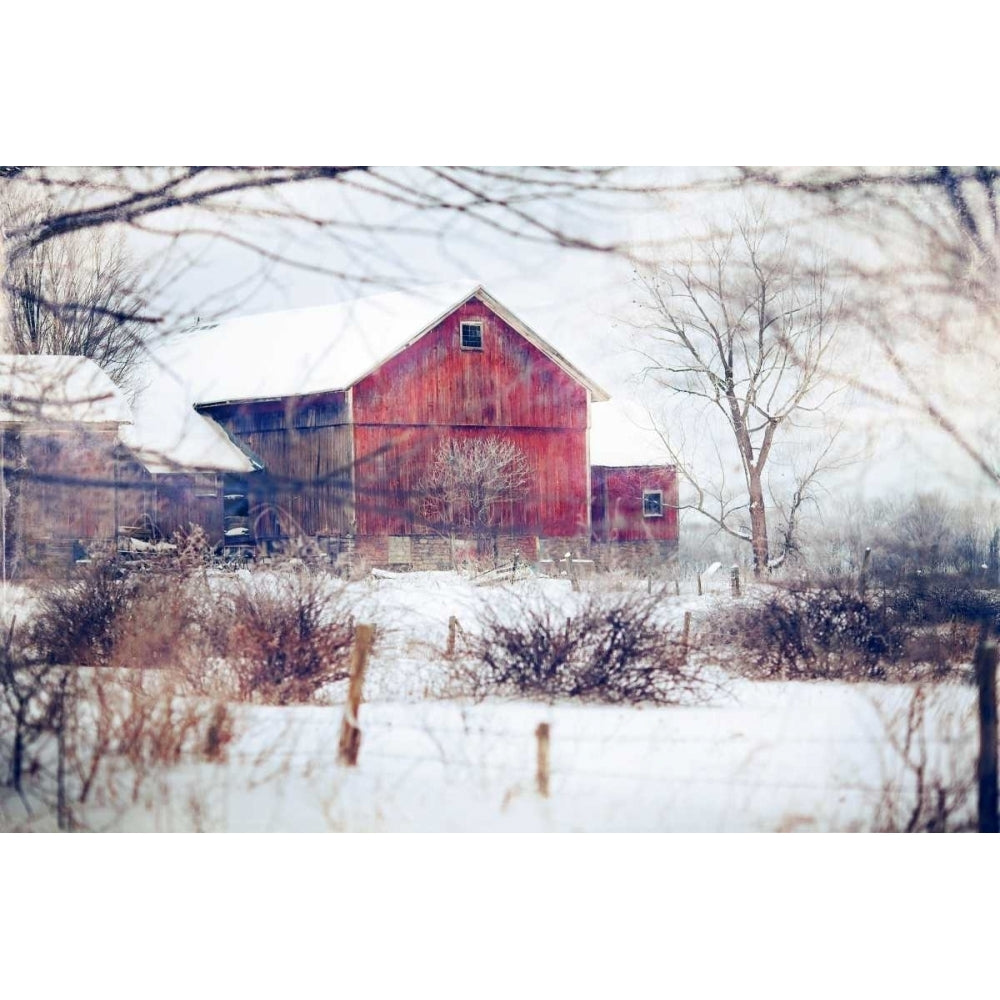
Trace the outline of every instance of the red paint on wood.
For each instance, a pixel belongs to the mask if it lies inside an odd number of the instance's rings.
[[[584,431],[587,424],[587,389],[475,298],[450,314],[417,342],[389,360],[357,384],[353,391],[353,419],[357,424],[390,425],[442,425],[446,426],[567,428]],[[460,323],[471,320],[483,321],[482,350],[462,350],[459,339]]]
[[[502,533],[579,537],[588,535],[586,431],[535,428],[407,427],[382,427],[360,426],[355,428],[355,487],[358,533],[365,535],[420,533],[434,529],[421,515],[422,482],[441,442],[450,438],[460,441],[499,435],[523,451],[533,470],[526,497],[499,511],[499,523]]]
[[[592,471],[592,518],[594,539],[601,542],[659,540],[678,540],[678,487],[675,469],[669,466],[633,466],[623,467],[593,466]],[[662,515],[657,517],[644,516],[643,497],[645,491],[662,491]]]

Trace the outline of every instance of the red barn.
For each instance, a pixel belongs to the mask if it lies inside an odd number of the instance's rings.
[[[297,536],[318,540],[331,554],[350,546],[377,565],[447,565],[470,544],[426,515],[427,474],[442,443],[498,439],[512,443],[528,467],[528,487],[497,508],[494,526],[493,553],[516,549],[530,559],[554,539],[560,549],[625,538],[617,521],[610,529],[603,522],[607,508],[593,502],[589,452],[590,404],[609,398],[593,381],[478,285],[382,295],[334,306],[232,320],[171,341],[160,354],[159,364],[173,374],[173,396],[188,422],[194,412],[207,425],[182,434],[166,416],[161,389],[140,400],[136,417],[142,453],[159,455],[159,475],[218,472],[217,513],[229,540],[245,539],[269,547]],[[651,538],[676,539],[675,511],[666,512]],[[185,387],[186,401],[178,400],[177,385]]]

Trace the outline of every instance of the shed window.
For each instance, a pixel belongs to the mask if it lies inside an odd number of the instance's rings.
[[[207,497],[216,498],[218,495],[218,483],[217,476],[213,473],[196,473],[194,477],[194,492],[196,497]]]
[[[462,322],[460,326],[460,334],[461,348],[464,350],[482,350],[483,344],[483,325],[482,321],[474,321],[470,322]]]
[[[643,517],[663,517],[663,497],[662,490],[643,490]]]

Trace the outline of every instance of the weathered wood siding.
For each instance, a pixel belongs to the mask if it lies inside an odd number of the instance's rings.
[[[589,535],[587,444],[587,389],[475,298],[455,311],[413,345],[392,358],[353,387],[353,410],[358,533],[363,535],[406,534],[428,530],[421,517],[421,483],[438,445],[447,438],[460,440],[498,435],[510,440],[525,453],[534,471],[527,498],[501,513],[501,531],[554,536]],[[462,350],[460,343],[460,323],[472,320],[483,321],[482,350]]]
[[[353,518],[353,491],[351,479],[352,443],[345,392],[334,392],[318,396],[298,397],[202,407],[200,411],[216,420],[231,436],[263,462],[265,471],[248,476],[249,518],[254,538],[263,539],[301,535],[307,536],[345,534],[351,529]]]
[[[117,434],[116,429],[98,430],[43,428],[26,428],[20,432],[25,464],[23,471],[23,525],[27,536],[39,538],[89,539],[112,539],[115,531],[115,453]]]
[[[357,425],[442,425],[446,426],[566,428],[585,431],[587,424],[587,389],[476,299],[456,310],[409,348],[393,357],[356,385],[353,391],[353,419]],[[461,321],[483,320],[483,350],[462,350],[459,339]]]
[[[86,548],[96,543],[110,547],[115,536],[117,508],[115,483],[117,428],[45,425],[6,429],[4,445],[6,487],[19,496],[11,506],[6,531],[8,564],[18,551],[33,566],[68,564]]]
[[[431,529],[422,515],[422,481],[441,442],[449,438],[459,441],[494,434],[510,441],[527,455],[533,471],[525,500],[500,507],[498,521],[501,533],[586,537],[589,529],[587,514],[587,470],[585,433],[537,428],[385,427],[359,426],[356,430],[356,478],[358,534],[367,535],[395,535],[420,533]]]
[[[156,527],[159,534],[164,540],[170,540],[177,531],[187,533],[193,524],[204,529],[212,546],[220,543],[223,537],[222,476],[211,474],[202,477],[186,473],[154,474],[145,493],[145,513]],[[209,480],[215,483],[209,491]]]
[[[677,515],[678,489],[675,469],[668,466],[631,466],[627,467],[593,466],[591,471],[592,481],[592,519],[594,540],[600,542],[623,542],[653,540],[676,541],[678,537],[678,520]],[[661,490],[663,495],[663,512],[661,517],[645,517],[643,511],[643,494],[645,490]]]

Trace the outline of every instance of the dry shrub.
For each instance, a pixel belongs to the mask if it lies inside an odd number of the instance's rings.
[[[0,651],[0,728],[0,759],[4,764],[5,778],[3,783],[24,796],[24,776],[32,770],[34,745],[53,729],[58,710],[55,694],[56,667],[32,662],[25,656],[25,645],[13,621],[4,633]]]
[[[172,537],[172,542],[176,548],[176,566],[183,572],[189,572],[205,566],[211,559],[212,553],[212,546],[205,530],[199,525],[190,522],[187,530],[178,528]]]
[[[38,595],[38,609],[26,638],[32,648],[33,658],[49,664],[73,664],[94,666],[110,664],[120,620],[141,585],[141,579],[109,559],[86,567],[79,577],[67,583],[52,585]]]
[[[65,720],[61,736],[65,744],[67,764],[71,777],[69,800],[83,806],[98,787],[104,804],[120,800],[137,801],[142,787],[151,776],[180,763],[184,758],[217,762],[225,760],[225,748],[233,736],[233,720],[226,704],[183,696],[175,676],[166,671],[147,675],[140,671],[102,668],[71,672]]]
[[[39,810],[54,812],[60,829],[84,829],[113,819],[122,808],[137,802],[148,783],[183,761],[222,762],[235,731],[233,718],[225,703],[183,696],[173,674],[166,672],[149,673],[105,667],[59,667],[35,664],[19,667],[16,679],[20,700],[9,700],[10,678],[6,676],[4,708],[16,721],[15,711],[24,709],[24,721],[14,726],[10,745],[3,741],[4,752],[10,755],[8,782],[19,794],[29,817]]]
[[[29,634],[34,659],[48,664],[121,667],[164,670],[184,681],[188,693],[282,704],[307,701],[323,686],[346,677],[354,622],[342,598],[342,588],[325,575],[306,572],[244,575],[213,588],[204,572],[169,573],[130,572],[110,562],[93,566],[72,583],[51,587],[39,597],[39,610]]]
[[[945,604],[925,593],[905,587],[862,593],[850,582],[828,581],[816,584],[804,582],[772,588],[763,597],[718,611],[711,625],[714,638],[721,644],[715,653],[746,676],[763,679],[821,679],[855,681],[886,680],[901,682],[968,678],[968,662],[987,601],[957,593]]]
[[[581,598],[576,615],[568,618],[561,607],[543,598],[523,598],[516,602],[516,615],[511,619],[488,607],[481,616],[481,634],[469,641],[471,656],[482,667],[481,684],[503,692],[583,699],[614,703],[670,703],[705,692],[706,684],[702,671],[685,648],[680,634],[662,624],[663,596],[590,592]]]
[[[128,668],[169,671],[184,691],[200,696],[218,698],[237,697],[235,687],[222,662],[232,621],[225,596],[220,597],[204,573],[195,572],[186,574],[145,574],[116,625],[111,659],[115,665]]]
[[[333,589],[331,579],[310,574],[260,575],[241,582],[228,597],[219,613],[226,614],[231,622],[226,639],[225,657],[234,674],[240,698],[281,705],[309,701],[323,686],[347,678],[354,623],[339,588]]]
[[[772,590],[761,600],[726,609],[716,617],[714,630],[717,637],[730,639],[739,651],[735,659],[743,673],[756,678],[868,680],[885,678],[887,665],[900,661],[904,649],[905,635],[898,617],[890,608],[835,584],[813,587],[791,587]]]
[[[976,788],[975,740],[976,722],[973,706],[958,707],[951,701],[935,697],[935,688],[917,684],[909,695],[905,706],[889,711],[875,703],[892,756],[877,804],[874,828],[882,832],[962,832],[976,829]]]

